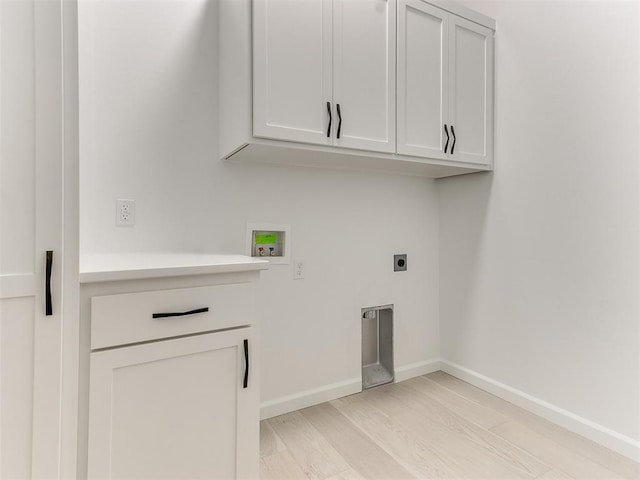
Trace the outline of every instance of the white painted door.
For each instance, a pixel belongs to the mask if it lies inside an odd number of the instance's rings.
[[[3,0],[0,4],[0,478],[57,478],[59,470],[61,369],[61,317],[62,213],[62,111],[61,1]],[[53,251],[51,275],[51,315],[45,313],[45,253]]]
[[[91,353],[88,478],[198,478],[217,479],[258,478],[259,426],[259,391],[253,373],[254,354],[251,328],[193,336]],[[249,368],[246,389],[244,383],[247,366],[244,347],[245,339],[248,343]]]
[[[450,15],[449,30],[449,70],[451,87],[449,109],[449,118],[455,140],[450,156],[450,160],[482,164],[489,164],[492,157],[493,141],[493,32],[489,29],[454,15]]]
[[[448,156],[445,147],[449,148],[447,141],[449,133],[448,120],[449,77],[448,64],[448,13],[419,0],[399,0],[398,15],[398,54],[397,77],[398,140],[397,153],[446,160]]]
[[[332,100],[332,0],[253,0],[253,43],[254,63],[253,136],[317,144],[329,144],[333,141],[327,133],[330,114],[326,104]]]
[[[395,70],[396,48],[396,0],[333,0],[333,55],[334,117],[337,122],[335,132],[335,145],[345,147],[383,152],[395,152]]]

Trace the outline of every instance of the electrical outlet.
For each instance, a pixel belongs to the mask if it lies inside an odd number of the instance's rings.
[[[398,254],[394,255],[394,271],[406,271],[407,269],[407,254]]]
[[[118,199],[116,202],[116,226],[135,226],[135,200]]]
[[[294,280],[303,279],[304,277],[304,262],[301,260],[294,260],[294,277],[293,275]]]

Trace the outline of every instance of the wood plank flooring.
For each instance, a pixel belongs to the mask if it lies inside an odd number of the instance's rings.
[[[376,388],[344,398],[262,421],[260,432],[260,471],[262,479],[358,480],[369,479],[501,479],[548,480],[617,479],[640,480],[640,464],[607,449],[441,371],[432,374]]]

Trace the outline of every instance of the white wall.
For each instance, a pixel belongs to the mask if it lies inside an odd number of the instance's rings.
[[[93,1],[81,3],[80,19],[81,123],[81,248],[84,253],[157,250],[216,251],[244,252],[246,222],[290,223],[293,237],[292,256],[305,261],[305,280],[294,281],[292,266],[274,266],[262,276],[260,300],[262,311],[262,401],[268,401],[360,377],[360,307],[395,303],[397,348],[395,359],[397,368],[439,358],[437,196],[433,180],[310,169],[228,164],[217,159],[216,20],[215,2],[202,0],[162,1]],[[136,199],[137,223],[133,228],[115,227],[115,201],[118,197]],[[393,253],[408,253],[408,272],[393,273]]]
[[[443,358],[636,440],[640,439],[639,300],[639,149],[638,2],[542,2],[502,1],[498,2],[466,2],[470,7],[497,19],[496,50],[496,173],[475,175],[439,181],[440,215],[440,302]]]
[[[81,240],[83,253],[154,250],[244,251],[245,222],[290,223],[293,231],[293,257],[306,261],[306,279],[293,282],[291,266],[276,266],[264,273],[261,287],[263,402],[359,377],[359,308],[388,302],[396,305],[397,368],[439,357],[438,245],[440,241],[442,357],[633,438],[638,438],[638,317],[638,145],[637,4],[617,2],[468,2],[471,7],[497,19],[496,172],[433,182],[424,179],[320,170],[227,164],[216,159],[217,146],[215,1],[95,0],[81,3]],[[115,228],[115,198],[135,198],[138,224],[133,228]],[[390,256],[397,252],[409,253],[409,272],[393,274]]]

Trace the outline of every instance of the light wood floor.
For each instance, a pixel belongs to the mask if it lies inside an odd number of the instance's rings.
[[[640,479],[640,465],[626,458],[477,388],[442,372],[432,374],[385,386],[261,422],[261,479],[357,480],[362,479],[435,479],[439,478],[476,479]]]

